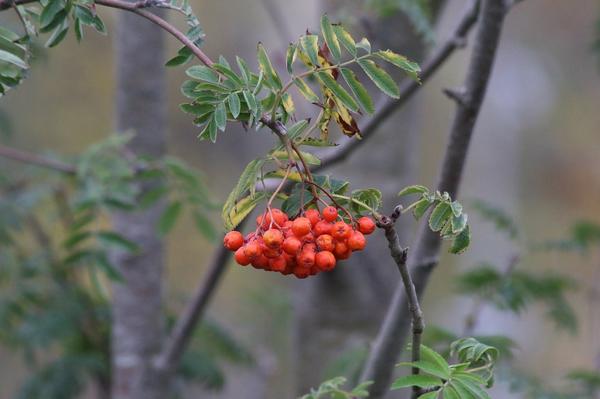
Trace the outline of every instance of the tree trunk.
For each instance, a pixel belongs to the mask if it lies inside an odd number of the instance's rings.
[[[392,259],[380,254],[388,252],[385,241],[377,231],[370,240],[366,251],[356,253],[333,272],[302,281],[295,292],[294,309],[294,347],[297,352],[295,358],[298,393],[305,393],[325,378],[324,374],[329,365],[344,353],[365,351],[383,317],[388,304],[399,279],[398,271]],[[415,183],[419,148],[418,120],[415,116],[418,105],[414,101],[399,111],[380,127],[381,131],[352,156],[351,161],[334,171],[333,175],[349,179],[354,189],[372,187],[375,176],[378,189],[382,190],[385,209],[388,213],[392,211],[389,207],[397,202],[396,195],[403,186]],[[366,17],[359,19],[365,35],[373,42],[376,48],[391,49],[418,61],[422,60],[425,50],[425,45],[405,16],[398,13],[392,16],[375,19]],[[361,15],[362,2],[351,2],[336,0],[323,0],[324,9],[331,12],[341,8],[354,7],[351,15]],[[398,230],[401,242],[406,243],[409,224],[401,220]],[[442,2],[438,0],[434,8],[437,10]],[[371,93],[378,94],[375,88]]]
[[[113,259],[123,278],[122,283],[114,283],[112,338],[112,399],[163,399],[167,398],[168,384],[153,373],[152,361],[160,349],[165,330],[162,308],[162,283],[164,259],[164,245],[156,231],[156,224],[165,205],[159,204],[146,210],[118,214],[114,218],[115,227],[118,232],[137,244],[140,249],[137,254],[115,253]],[[131,131],[136,135],[127,147],[136,154],[159,157],[165,154],[166,129],[167,121],[166,108],[163,34],[159,28],[134,14],[123,13],[119,16],[115,42],[117,82],[116,95],[116,127],[119,132]],[[157,183],[149,182],[140,188],[147,190]]]

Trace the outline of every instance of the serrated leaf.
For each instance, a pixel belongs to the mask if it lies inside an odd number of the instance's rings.
[[[278,90],[282,89],[281,81],[279,76],[273,67],[271,62],[265,49],[261,42],[258,46],[257,56],[260,68],[263,73],[266,80],[274,89]]]
[[[389,50],[375,52],[375,54],[379,57],[403,70],[414,80],[418,81],[419,79],[418,74],[421,70],[420,66],[416,63],[409,60],[405,57],[401,55],[397,54],[390,50]]]
[[[458,234],[454,240],[452,245],[449,251],[454,254],[458,254],[462,253],[467,249],[470,244],[470,229],[468,223],[463,230]]]
[[[213,83],[218,83],[219,79],[217,74],[210,68],[206,66],[202,65],[194,65],[187,69],[186,74],[190,77],[202,81]]]
[[[177,220],[181,213],[183,205],[180,201],[174,201],[167,207],[161,216],[158,222],[158,230],[161,235],[165,235],[169,233],[174,226]]]
[[[228,96],[227,100],[229,107],[229,109],[233,117],[233,118],[237,118],[239,116],[241,108],[241,103],[237,93],[232,93]]]
[[[303,96],[311,103],[315,103],[319,102],[319,98],[315,93],[305,82],[305,81],[299,78],[294,78],[293,81],[295,85]]]
[[[293,63],[295,62],[297,53],[297,49],[296,44],[292,43],[291,42],[287,49],[286,54],[286,68],[289,74],[292,75],[293,73]]]
[[[23,60],[17,56],[9,52],[2,50],[0,50],[0,61],[3,61],[14,65],[18,67],[23,69],[27,69],[28,67],[27,63]]]
[[[255,192],[255,186],[262,167],[266,162],[263,158],[253,160],[247,165],[241,174],[239,179],[236,185],[230,193],[223,206],[222,213],[222,217],[225,223],[232,208],[235,204],[238,198],[239,198],[248,191],[250,192],[250,196],[254,196]]]
[[[214,112],[215,108],[213,105],[205,103],[193,103],[195,104],[183,103],[185,104],[180,104],[179,108],[184,112],[198,116],[201,116],[210,113]]]
[[[414,194],[428,194],[430,190],[426,187],[421,185],[412,185],[407,187],[406,187],[399,192],[397,196],[404,196]]]
[[[408,366],[417,368],[422,371],[429,374],[433,375],[442,379],[449,379],[449,371],[447,371],[442,367],[431,361],[419,360],[420,361],[409,362],[405,362],[399,363],[399,366]]]
[[[399,98],[400,93],[399,89],[397,85],[391,76],[381,67],[371,60],[367,59],[360,59],[358,62],[360,66],[365,73],[382,92],[389,96],[393,98]]]
[[[455,390],[459,396],[460,399],[479,399],[474,395],[461,384],[456,382],[457,381],[450,381],[449,386],[455,389]]]
[[[474,397],[478,399],[491,399],[489,395],[479,384],[479,383],[472,379],[473,375],[464,373],[457,373],[453,379],[453,386],[460,386],[470,393]]]
[[[432,231],[437,232],[441,230],[449,221],[450,216],[452,215],[452,211],[450,205],[446,202],[440,202],[433,210],[430,216],[429,221],[429,226]]]
[[[341,73],[344,79],[350,88],[354,96],[358,101],[361,106],[367,113],[371,114],[375,111],[373,102],[367,90],[358,80],[355,73],[351,70],[347,68],[340,68]]]
[[[416,386],[420,388],[430,388],[442,385],[443,381],[439,378],[433,376],[425,375],[409,375],[401,377],[394,381],[390,389],[393,390],[410,387]]]
[[[282,95],[281,99],[281,103],[285,111],[288,115],[291,115],[295,113],[295,108],[294,103],[290,94],[286,92]]]
[[[58,26],[53,32],[49,39],[48,40],[45,44],[46,47],[50,48],[54,47],[60,43],[65,38],[68,31],[69,26],[67,20],[65,19],[63,23]]]
[[[224,76],[231,81],[234,85],[234,86],[238,88],[242,86],[243,82],[241,78],[236,75],[230,68],[230,67],[223,65],[219,63],[216,63],[211,67],[219,73]]]
[[[316,73],[317,77],[322,84],[332,91],[336,98],[340,100],[343,104],[346,107],[354,112],[358,112],[358,105],[352,97],[342,86],[338,84],[328,72],[321,71]]]
[[[424,345],[421,345],[421,351],[420,349],[421,357],[422,361],[429,362],[436,365],[436,369],[437,368],[446,375],[445,379],[448,379],[450,376],[450,369],[448,364],[446,360],[442,356],[432,349]]]
[[[339,42],[331,24],[326,14],[324,14],[321,19],[321,28],[323,36],[328,47],[331,53],[335,60],[339,61],[341,58],[341,50]]]
[[[415,219],[419,220],[427,211],[433,204],[434,202],[427,198],[423,198],[416,202],[416,204],[413,209],[413,214],[415,218]]]
[[[227,119],[227,115],[226,108],[224,102],[220,102],[217,106],[214,113],[214,121],[216,125],[217,128],[222,131],[226,131],[225,130]]]
[[[339,41],[346,49],[351,55],[355,57],[357,53],[356,47],[356,43],[352,37],[345,29],[342,25],[337,24],[333,26],[334,31]]]
[[[299,145],[315,147],[334,147],[339,145],[329,140],[325,140],[311,137],[307,137],[302,140],[298,142]]]
[[[266,193],[261,192],[254,195],[255,196],[250,195],[240,200],[232,207],[224,218],[225,226],[226,230],[232,230],[242,222],[248,214],[250,214],[255,207],[263,200],[266,198]]]
[[[65,4],[60,0],[52,0],[54,1],[49,1],[42,11],[40,15],[39,24],[42,29],[48,27],[54,20],[57,14],[63,10],[64,10]]]
[[[318,54],[319,50],[318,45],[318,35],[304,35],[299,40],[301,48],[308,57],[313,66],[319,66]]]
[[[308,128],[309,124],[308,120],[304,119],[297,122],[289,128],[288,129],[287,134],[290,140],[294,140],[304,133],[304,131]]]
[[[255,96],[252,92],[245,90],[242,93],[244,97],[246,103],[248,107],[253,114],[256,114],[258,110],[258,106],[257,101]]]

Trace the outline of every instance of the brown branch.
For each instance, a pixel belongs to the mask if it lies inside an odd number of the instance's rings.
[[[176,368],[185,350],[191,339],[194,330],[204,313],[208,304],[220,282],[226,269],[226,266],[231,257],[231,252],[222,246],[217,251],[201,283],[198,287],[193,296],[178,319],[169,336],[165,342],[163,349],[157,359],[155,366],[159,371],[170,373]],[[245,222],[242,222],[237,228],[242,229]]]
[[[503,0],[484,0],[480,12],[480,21],[476,36],[474,48],[466,76],[464,103],[458,105],[449,135],[449,139],[437,186],[440,191],[446,191],[455,198],[462,178],[465,161],[471,138],[483,99],[487,88],[496,54],[504,19],[507,9]],[[360,380],[371,380],[375,382],[370,388],[370,398],[382,398],[389,386],[396,361],[405,341],[410,319],[409,300],[403,293],[404,287],[399,286],[396,291],[368,358]],[[433,259],[438,257],[441,243],[439,236],[429,230],[427,224],[422,224],[416,238],[416,244],[407,261],[413,276],[417,296],[421,297],[436,263]]]
[[[384,230],[391,256],[394,260],[398,268],[401,275],[402,281],[407,298],[408,310],[411,316],[412,332],[412,340],[411,361],[416,362],[420,360],[420,350],[423,332],[425,325],[422,311],[419,303],[419,299],[407,265],[408,248],[402,248],[394,223],[397,218],[384,216],[378,222],[378,226]],[[421,390],[415,385],[413,388],[413,396],[415,398],[421,394]],[[412,367],[412,375],[418,375],[420,370],[416,367]]]
[[[5,146],[0,144],[0,157],[45,168],[52,169],[63,173],[72,174],[76,174],[76,168],[72,165],[48,158],[32,153]]]

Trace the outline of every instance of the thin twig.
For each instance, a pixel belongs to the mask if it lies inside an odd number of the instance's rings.
[[[55,170],[63,173],[72,174],[76,174],[76,168],[69,164],[48,158],[32,153],[16,149],[8,146],[0,145],[0,157],[41,167]]]
[[[449,139],[437,186],[440,191],[446,191],[454,198],[461,182],[465,162],[470,142],[488,84],[496,54],[506,10],[503,0],[484,0],[481,9],[481,17],[465,82],[466,91],[464,104],[458,104],[453,123],[450,130]],[[404,295],[404,287],[399,286],[395,293],[361,375],[361,381],[371,380],[375,382],[370,388],[370,398],[374,399],[383,397],[388,389],[397,358],[404,344],[409,327],[410,315],[408,309],[409,298]],[[439,235],[431,232],[426,224],[422,224],[417,235],[415,244],[407,262],[412,275],[418,297],[422,295],[431,273],[437,263],[431,261],[439,255],[441,243]]]
[[[419,299],[407,265],[408,248],[402,247],[394,225],[395,219],[383,216],[378,222],[378,226],[383,229],[389,246],[391,256],[394,260],[399,270],[406,295],[408,304],[408,310],[411,314],[412,332],[412,339],[411,362],[418,362],[420,359],[420,350],[423,332],[425,325],[422,311],[419,303]],[[421,390],[417,386],[413,386],[413,395],[414,398],[421,394]],[[416,367],[412,367],[412,375],[418,375],[420,370]]]

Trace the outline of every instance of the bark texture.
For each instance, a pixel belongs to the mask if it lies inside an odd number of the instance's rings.
[[[114,223],[118,232],[138,244],[140,250],[137,254],[114,253],[115,262],[123,278],[123,282],[114,284],[112,340],[112,399],[163,399],[167,397],[168,384],[154,373],[152,364],[161,347],[165,331],[162,307],[162,287],[164,260],[164,245],[156,230],[156,224],[164,205],[159,204],[146,210],[115,215]],[[118,18],[115,43],[117,84],[116,103],[116,127],[119,132],[131,131],[136,135],[129,145],[129,149],[139,155],[159,157],[165,153],[167,120],[166,111],[163,33],[160,28],[134,14],[121,13]],[[146,190],[156,183],[150,182],[141,189]]]
[[[447,191],[454,199],[458,192],[472,135],[488,84],[496,53],[506,10],[504,0],[484,0],[480,12],[480,20],[468,70],[464,88],[456,98],[457,108],[449,134],[448,144],[439,175],[437,187],[440,191]],[[410,313],[403,287],[399,284],[362,375],[361,380],[375,380],[370,389],[371,398],[383,398],[388,390],[394,366],[405,343],[407,334],[410,329]],[[408,262],[418,296],[422,297],[432,271],[436,265],[441,243],[438,234],[431,232],[424,222],[420,227],[415,244],[409,255]]]

